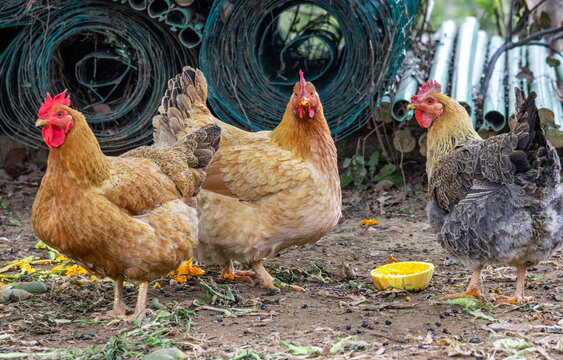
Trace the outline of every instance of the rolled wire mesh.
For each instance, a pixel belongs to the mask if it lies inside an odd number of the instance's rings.
[[[68,87],[72,107],[83,113],[105,151],[117,153],[134,147],[152,142],[152,116],[156,113],[167,82],[186,65],[197,66],[197,57],[195,52],[181,45],[177,39],[171,35],[163,24],[153,21],[145,14],[135,11],[128,6],[101,0],[95,1],[65,1],[49,8],[48,12],[42,11],[29,26],[25,26],[2,53],[0,57],[0,83],[2,95],[0,99],[0,126],[4,132],[18,141],[31,147],[44,146],[40,131],[34,125],[40,105],[47,92],[54,95]]]
[[[404,57],[417,8],[416,0],[398,0],[394,1],[360,0],[343,1],[321,0],[299,1],[295,0],[241,1],[217,0],[214,4],[205,26],[204,38],[200,52],[200,66],[207,78],[210,92],[209,101],[213,109],[223,121],[255,130],[273,129],[281,120],[300,69],[304,71],[306,79],[313,82],[320,96],[325,116],[336,139],[341,139],[363,126],[375,111],[385,90],[393,79]]]

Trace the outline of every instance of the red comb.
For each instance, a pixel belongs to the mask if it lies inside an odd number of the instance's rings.
[[[52,108],[57,105],[61,105],[70,106],[70,97],[66,96],[67,88],[63,92],[57,95],[53,99],[48,92],[47,96],[41,106],[38,113],[38,117],[41,118],[48,116]]]
[[[304,75],[301,69],[299,70],[300,78],[300,82],[302,90],[302,95],[306,95],[306,88],[305,90],[306,85],[305,78],[304,80]]]
[[[432,92],[436,92],[441,93],[441,85],[435,80],[430,80],[422,85],[417,95],[413,96],[411,100],[412,101],[416,101],[423,98],[428,94]]]

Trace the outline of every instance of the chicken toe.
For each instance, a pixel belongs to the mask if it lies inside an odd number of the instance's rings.
[[[112,320],[126,317],[126,312],[130,309],[126,305],[123,299],[123,278],[115,280],[114,293],[114,297],[113,308],[104,315],[100,315],[95,317],[95,321],[108,320]]]
[[[271,276],[263,266],[260,261],[251,263],[251,264],[256,274],[256,280],[253,284],[253,286],[259,285],[262,288],[275,290],[280,292],[280,288],[292,290],[297,291],[305,291],[305,289],[299,286],[287,284],[283,282],[278,281]]]
[[[472,278],[465,292],[454,294],[449,294],[444,296],[443,299],[452,299],[466,297],[471,297],[480,300],[484,299],[479,289],[479,281],[480,273],[483,267],[478,267],[480,268],[475,269],[473,273]]]
[[[230,280],[234,281],[251,282],[253,281],[251,277],[255,274],[253,271],[248,271],[236,270],[233,265],[231,259],[224,264],[221,274],[221,278]]]
[[[517,265],[517,279],[515,292],[513,297],[509,297],[503,296],[498,298],[495,302],[496,305],[501,304],[516,304],[521,305],[529,302],[535,299],[532,297],[524,297],[524,286],[526,270],[526,265]]]

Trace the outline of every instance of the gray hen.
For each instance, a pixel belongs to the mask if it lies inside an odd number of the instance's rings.
[[[563,245],[563,189],[560,183],[560,161],[555,149],[549,142],[541,126],[535,102],[536,94],[532,92],[526,100],[523,92],[516,88],[517,99],[515,124],[512,131],[483,140],[475,133],[457,143],[452,149],[441,154],[430,154],[436,157],[429,170],[429,202],[427,212],[439,242],[448,252],[458,258],[473,271],[472,279],[465,293],[448,295],[444,298],[453,298],[467,296],[482,298],[479,288],[479,275],[484,265],[498,263],[517,267],[517,281],[514,297],[501,297],[496,303],[524,303],[531,299],[524,297],[524,283],[526,268],[548,258]],[[425,111],[424,104],[445,103],[448,99],[438,91],[421,98],[414,97],[409,108]],[[444,105],[430,126],[429,133],[441,117],[452,111],[455,106]],[[429,95],[434,101],[428,101]]]

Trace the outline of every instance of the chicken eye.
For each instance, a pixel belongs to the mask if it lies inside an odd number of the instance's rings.
[[[427,104],[432,104],[433,103],[433,99],[429,99],[425,102],[427,102]]]
[[[56,116],[59,118],[63,117],[64,114],[63,111],[58,111],[60,112],[57,112]]]

